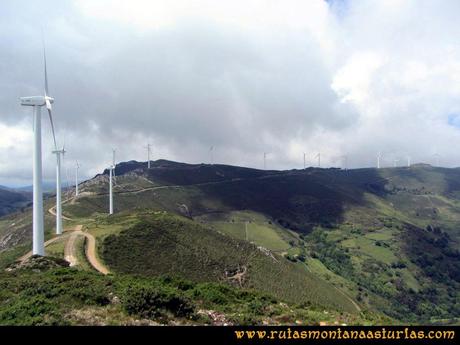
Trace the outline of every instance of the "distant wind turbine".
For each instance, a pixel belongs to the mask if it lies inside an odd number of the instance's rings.
[[[394,159],[393,161],[393,165],[396,169],[397,166],[398,161],[399,163],[399,159]]]
[[[342,157],[343,161],[343,167],[346,172],[348,169],[348,157],[347,155],[343,155]]]
[[[407,159],[407,167],[410,167],[411,165],[411,158],[408,154]]]
[[[306,154],[304,151],[303,156],[303,168],[306,169]]]
[[[318,167],[321,167],[321,156],[319,151],[315,157],[316,158],[318,158]]]
[[[79,194],[79,189],[78,184],[79,186],[78,179],[78,173],[80,166],[79,162],[77,161],[76,160],[75,177],[75,196],[78,196]]]
[[[47,76],[46,55],[45,46],[43,41],[44,75],[44,95],[40,96],[36,96],[20,97],[21,106],[33,106],[33,128],[34,132],[33,147],[33,249],[32,251],[34,255],[39,255],[43,256],[45,254],[44,247],[44,224],[43,201],[42,172],[42,153],[41,130],[41,107],[46,106],[53,134],[54,145],[57,149],[54,130],[54,126],[51,112],[52,108],[51,104],[54,103],[54,99],[48,95],[48,83]]]
[[[146,147],[147,149],[147,157],[148,155],[147,166],[149,170],[151,166],[150,163],[150,156],[151,148],[151,144],[148,143]]]
[[[56,168],[56,234],[58,235],[62,234],[63,229],[62,226],[62,202],[61,191],[62,187],[61,180],[61,157],[63,157],[66,151],[63,146],[62,149],[52,151],[52,153],[56,154],[57,163]]]
[[[109,214],[112,215],[113,213],[113,181],[112,181],[115,174],[115,165],[116,167],[115,158],[115,154],[116,150],[114,149],[112,149],[112,155],[113,157],[112,164],[109,168]]]
[[[381,152],[378,152],[377,157],[377,169],[380,169],[380,164],[382,155]]]
[[[210,152],[211,165],[215,164],[214,163],[214,155],[213,157],[214,146],[211,146],[209,150]]]
[[[264,159],[264,170],[266,170],[266,158],[268,154],[269,153],[264,152],[264,157],[263,155]]]

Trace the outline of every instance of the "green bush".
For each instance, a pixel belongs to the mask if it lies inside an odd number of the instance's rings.
[[[163,316],[167,312],[171,312],[174,316],[185,317],[189,316],[195,311],[190,301],[177,290],[166,286],[156,285],[136,285],[128,288],[125,292],[121,299],[124,309],[130,314],[138,315],[142,317],[153,318]]]

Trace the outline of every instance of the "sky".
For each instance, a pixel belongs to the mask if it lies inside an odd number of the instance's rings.
[[[79,160],[81,179],[90,178],[110,165],[114,147],[117,161],[147,161],[147,143],[153,144],[151,159],[166,159],[191,163],[209,163],[211,145],[215,163],[263,168],[263,152],[267,153],[267,169],[302,169],[304,151],[309,165],[317,165],[316,155],[320,151],[322,167],[343,167],[346,155],[349,168],[375,167],[378,153],[382,155],[381,166],[406,165],[409,155],[413,163],[422,162],[450,167],[460,166],[460,21],[460,1],[456,0],[282,0],[234,0],[230,1],[196,0],[41,0],[2,0],[0,4],[0,184],[14,186],[30,184],[32,175],[32,110],[19,104],[18,97],[43,94],[42,29],[45,37],[50,95],[55,98],[53,111],[58,143],[66,148],[64,179],[73,182],[75,161]],[[46,182],[55,179],[55,160],[49,121],[43,111],[43,171]]]

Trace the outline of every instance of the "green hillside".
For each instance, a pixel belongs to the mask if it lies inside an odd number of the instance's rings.
[[[297,265],[247,242],[233,239],[186,219],[165,214],[149,215],[140,215],[140,222],[116,235],[107,236],[103,243],[102,258],[114,272],[125,273],[133,273],[147,276],[172,275],[200,282],[221,282],[265,292],[291,302],[301,302],[319,307],[356,313],[356,308],[346,297],[320,278],[310,273],[301,265]]]
[[[8,272],[0,272],[0,325],[190,325],[250,325],[267,323],[276,325],[287,324],[317,324],[321,321],[331,323],[337,322],[349,324],[373,324],[387,321],[374,314],[352,315],[331,311],[325,314],[324,310],[281,301],[270,295],[251,290],[236,288],[224,284],[212,283],[199,283],[165,276],[156,278],[145,278],[138,276],[119,274],[111,276],[103,276],[92,272],[65,267],[66,263],[58,259],[33,257],[27,265]]]
[[[135,273],[143,276],[156,277],[164,274],[180,276],[197,283],[213,281],[239,288],[247,288],[271,294],[282,300],[293,301],[337,311],[383,313],[396,320],[418,323],[433,323],[440,319],[456,321],[460,314],[460,169],[444,169],[423,165],[401,168],[343,170],[335,169],[314,169],[283,171],[266,171],[220,165],[192,165],[161,160],[153,163],[149,171],[144,163],[130,162],[118,164],[115,186],[115,215],[108,217],[107,172],[81,184],[82,195],[64,204],[64,214],[71,218],[67,225],[82,224],[97,240],[98,256],[116,274]],[[9,263],[30,247],[30,210],[0,218],[0,265]],[[47,214],[47,239],[52,235],[52,217]],[[60,256],[60,244],[52,247],[54,255]],[[46,204],[50,208],[54,201],[50,198]],[[232,275],[245,279],[230,279]]]

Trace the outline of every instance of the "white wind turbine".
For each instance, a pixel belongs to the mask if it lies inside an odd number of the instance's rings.
[[[321,156],[319,151],[318,154],[313,158],[318,158],[318,167],[321,167]]]
[[[377,169],[380,169],[380,164],[382,156],[381,152],[378,152],[377,157]]]
[[[77,196],[79,195],[79,191],[78,184],[79,186],[78,179],[78,173],[80,166],[79,162],[77,161],[76,160],[75,175],[75,196]]]
[[[407,159],[407,167],[410,167],[411,165],[411,158],[408,154]]]
[[[21,106],[33,106],[33,129],[34,133],[33,148],[33,249],[32,251],[33,255],[39,255],[44,256],[44,224],[43,201],[42,174],[42,153],[41,130],[41,107],[46,106],[50,120],[55,148],[57,148],[54,130],[54,126],[51,111],[54,99],[48,95],[48,85],[45,47],[43,42],[44,74],[44,96],[36,96],[20,97]]]
[[[398,161],[399,163],[399,159],[395,158],[393,161],[393,167],[395,167],[396,169],[397,165]]]
[[[150,156],[151,148],[151,144],[147,144],[146,149],[147,147],[147,153],[148,157],[147,164],[149,170],[151,166],[150,163]]]
[[[306,169],[306,154],[304,151],[303,156],[303,168]]]
[[[211,146],[209,151],[210,151],[211,166],[212,165],[214,164],[214,157],[213,153],[214,149],[214,146]]]
[[[112,215],[113,213],[113,181],[112,181],[115,174],[115,165],[116,167],[115,160],[115,149],[112,149],[113,158],[112,165],[108,168],[109,170],[109,214]]]
[[[61,150],[55,150],[51,152],[56,154],[57,163],[56,168],[56,234],[58,235],[62,234],[63,229],[62,226],[62,203],[61,190],[62,186],[61,181],[61,154],[63,158],[66,151],[63,146]]]
[[[342,162],[344,170],[347,171],[348,169],[348,157],[347,155],[343,155],[342,158]]]

